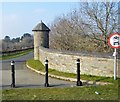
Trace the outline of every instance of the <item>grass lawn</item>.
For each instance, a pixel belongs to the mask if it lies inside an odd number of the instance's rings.
[[[2,100],[92,100],[92,102],[96,102],[96,100],[104,100],[104,101],[101,102],[105,102],[105,99],[106,100],[110,100],[106,102],[119,102],[118,99],[118,92],[120,92],[120,84],[117,82],[120,82],[120,79],[118,79],[114,81],[113,78],[105,77],[83,75],[81,75],[81,78],[85,80],[102,81],[107,82],[111,82],[112,84],[105,85],[99,86],[82,86],[76,87],[58,88],[51,87],[43,88],[38,88],[24,89],[20,88],[10,89],[6,89],[2,90]],[[32,60],[28,60],[30,61],[27,61],[27,64],[32,67],[36,69],[44,72],[44,66],[41,62]],[[53,74],[67,77],[76,78],[76,74],[69,73],[65,73],[50,69],[49,68],[49,73],[51,73]],[[94,93],[96,92],[100,93],[98,94]]]
[[[5,60],[18,57],[25,55],[34,50],[32,49],[30,49],[25,51],[14,53],[5,55],[1,56],[0,55],[0,60]]]
[[[113,84],[115,85],[98,86],[94,86],[80,87],[61,88],[49,88],[33,89],[15,89],[3,90],[2,97],[3,95],[2,99],[5,100],[117,100],[118,98],[118,85],[116,84],[117,85]],[[96,92],[99,92],[99,94],[94,93]]]

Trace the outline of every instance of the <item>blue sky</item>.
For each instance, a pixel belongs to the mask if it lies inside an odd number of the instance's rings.
[[[59,0],[56,2],[49,0],[42,0],[40,3],[40,0],[17,0],[19,2],[14,2],[15,0],[4,0],[4,2],[1,2],[1,0],[0,1],[0,38],[5,38],[3,37],[7,35],[11,37],[11,38],[15,37],[19,37],[23,35],[25,33],[29,33],[33,34],[32,30],[36,25],[37,24],[42,20],[46,25],[50,25],[54,20],[57,16],[61,16],[68,13],[72,10],[74,10],[74,8],[78,8],[79,6],[79,5],[78,1],[91,1],[91,0]],[[106,0],[109,1],[119,1],[117,0]],[[98,1],[105,1],[103,0],[97,0]],[[92,0],[93,1],[95,2],[96,0]],[[64,2],[59,2],[62,1]],[[37,1],[39,2],[36,2]]]
[[[1,6],[2,6],[2,16],[0,16],[0,19],[2,19],[2,24],[0,28],[2,28],[2,30],[0,30],[0,34],[2,34],[2,39],[6,35],[10,36],[11,38],[15,37],[19,37],[23,35],[24,33],[28,33],[27,32],[32,34],[32,30],[36,24],[40,22],[41,20],[46,24],[48,25],[52,23],[57,16],[62,16],[60,15],[66,14],[68,13],[79,5],[79,3],[77,2],[3,2]]]

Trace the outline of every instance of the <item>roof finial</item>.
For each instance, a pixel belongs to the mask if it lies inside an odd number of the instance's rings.
[[[42,21],[41,19],[41,23],[44,23]]]

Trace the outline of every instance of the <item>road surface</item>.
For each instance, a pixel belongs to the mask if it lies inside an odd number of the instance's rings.
[[[34,72],[27,68],[25,64],[26,60],[33,58],[33,53],[29,53],[29,54],[22,56],[21,57],[8,60],[6,60],[0,61],[0,65],[2,62],[2,67],[0,67],[0,76],[2,72],[2,85],[1,83],[0,88],[4,89],[9,88],[11,88],[11,79],[12,81],[11,76],[11,64],[10,66],[11,60],[14,60],[15,62],[15,73],[16,81],[15,79],[16,83],[16,88],[43,88],[44,86],[45,81],[45,77],[39,74]],[[50,87],[66,87],[75,86],[76,83],[67,81],[65,81],[53,78],[49,78],[49,83]]]

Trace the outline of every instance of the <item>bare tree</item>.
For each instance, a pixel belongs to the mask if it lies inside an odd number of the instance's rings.
[[[107,47],[108,45],[108,38],[110,34],[117,31],[118,23],[117,24],[118,19],[117,21],[118,13],[118,7],[116,3],[110,2],[100,2],[96,3],[84,3],[80,4],[80,8],[79,12],[81,13],[82,22],[82,26],[81,27],[85,34],[89,36],[90,38],[94,39],[99,42],[100,41],[102,45],[103,42],[103,46],[106,48],[109,48]]]
[[[75,23],[71,22],[71,20],[66,16],[64,16],[59,18],[55,18],[57,19],[53,22],[55,23],[51,26],[50,38],[51,36],[50,41],[50,47],[60,50],[76,50],[76,49],[78,45],[79,40],[77,40],[75,39],[80,37],[80,29],[77,28],[79,27],[73,24]]]
[[[91,47],[98,49],[95,51],[102,51],[107,52],[105,51],[110,51],[111,49],[108,45],[108,39],[109,35],[117,31],[118,25],[118,17],[117,19],[118,13],[118,7],[116,3],[110,2],[105,2],[107,3],[101,2],[90,3],[84,2],[86,3],[80,3],[80,9],[75,9],[73,10],[69,13],[61,17],[57,17],[55,21],[53,23],[51,27],[51,33],[50,35],[51,39],[50,41],[53,48],[69,50],[88,50],[88,51],[93,49]]]

